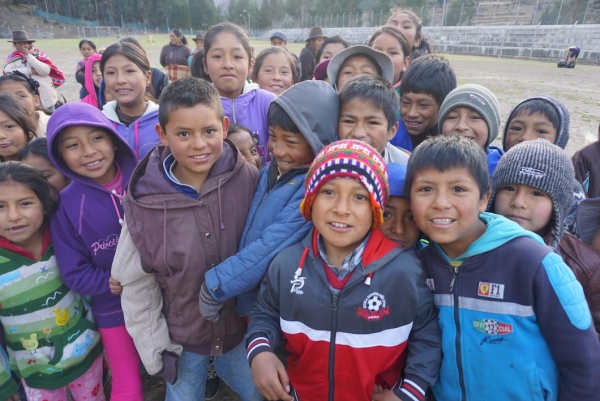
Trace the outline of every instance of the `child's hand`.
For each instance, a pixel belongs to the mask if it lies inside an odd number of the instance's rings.
[[[21,401],[21,400],[20,396],[18,392],[16,392],[11,396],[10,396],[5,400],[8,401]]]
[[[121,294],[122,290],[122,287],[120,282],[115,279],[111,276],[109,279],[109,286],[111,293],[117,295]]]
[[[391,390],[384,390],[380,392],[374,392],[373,397],[373,401],[401,401],[399,397],[397,397],[395,393]]]
[[[215,300],[209,292],[207,288],[205,283],[203,283],[200,290],[199,299],[199,309],[200,313],[206,320],[213,321],[218,321],[220,317],[220,312],[223,307],[223,304]]]
[[[274,401],[278,400],[287,401],[293,401],[293,397],[289,394],[290,390],[289,379],[284,366],[277,356],[271,352],[261,352],[253,358],[251,365],[251,370],[254,383],[257,389],[267,400]]]

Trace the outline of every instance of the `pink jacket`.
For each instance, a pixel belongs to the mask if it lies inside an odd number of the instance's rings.
[[[92,73],[93,68],[93,63],[101,61],[102,55],[97,53],[92,55],[85,61],[84,72],[84,86],[88,93],[81,101],[85,103],[89,104],[95,107],[99,108],[99,105],[97,97],[97,90],[94,85]]]

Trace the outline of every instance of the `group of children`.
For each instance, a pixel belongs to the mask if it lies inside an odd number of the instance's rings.
[[[595,187],[594,148],[576,154],[577,174],[564,150],[569,136],[568,111],[558,100],[544,96],[527,99],[514,108],[506,123],[501,148],[494,146],[501,124],[497,98],[485,86],[459,85],[448,61],[436,55],[420,55],[427,46],[412,15],[396,9],[387,26],[375,31],[367,46],[340,46],[337,55],[327,48],[326,80],[306,80],[281,89],[284,74],[297,75],[293,57],[283,48],[267,49],[255,59],[246,32],[232,23],[215,24],[204,36],[203,69],[208,79],[184,78],[167,85],[156,104],[148,92],[153,74],[145,52],[134,39],[124,39],[87,58],[93,74],[88,96],[101,88],[114,99],[103,105],[86,101],[60,106],[47,123],[46,138],[36,138],[36,87],[28,79],[12,73],[0,78],[0,313],[6,352],[0,359],[0,399],[18,400],[18,380],[29,400],[66,400],[67,388],[75,400],[104,400],[102,352],[111,370],[111,400],[142,400],[140,361],[148,373],[166,380],[166,401],[202,400],[210,361],[218,374],[243,400],[581,400],[597,399],[600,380],[599,215],[597,202],[578,206],[578,197]],[[258,88],[250,76],[275,92]],[[406,34],[392,26],[407,26]]]

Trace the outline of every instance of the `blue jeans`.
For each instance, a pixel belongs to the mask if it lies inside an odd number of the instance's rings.
[[[174,385],[167,383],[165,401],[203,401],[204,398],[208,367],[210,359],[209,355],[203,355],[184,351],[178,361],[178,378]],[[259,401],[264,400],[254,386],[248,362],[246,356],[243,342],[227,353],[214,358],[214,365],[218,376],[232,389],[239,395],[242,401]]]

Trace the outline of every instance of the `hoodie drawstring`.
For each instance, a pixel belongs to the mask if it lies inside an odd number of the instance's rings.
[[[140,159],[139,158],[139,127],[140,119],[138,119],[134,124],[135,143],[135,147],[134,152],[135,152],[136,160]]]
[[[163,263],[166,267],[168,271],[170,276],[172,276],[173,272],[168,262],[167,261],[167,201],[163,202],[163,225],[162,223],[163,229]]]
[[[84,208],[86,198],[86,194],[84,193],[81,198],[80,203],[79,217],[78,226],[78,234],[81,235],[82,233],[82,227],[83,221],[82,223],[83,218]]]
[[[118,206],[116,200],[117,199],[118,199],[120,203],[123,196],[123,194],[119,194],[113,189],[110,194],[113,205],[118,218],[118,222],[122,227],[124,220],[121,214]]]
[[[304,250],[298,267],[294,275],[294,279],[298,279],[301,276],[303,267],[305,262],[305,260],[310,249],[310,246],[309,246],[304,249]]]
[[[221,190],[222,179],[219,179],[218,182],[217,192],[218,198],[219,218],[220,228],[222,230],[226,229],[223,221],[222,212]]]

